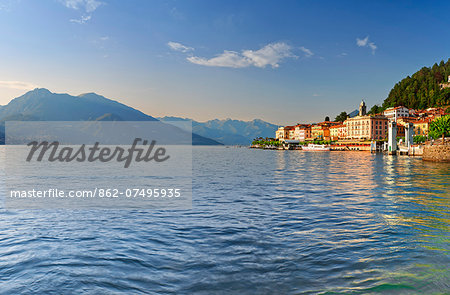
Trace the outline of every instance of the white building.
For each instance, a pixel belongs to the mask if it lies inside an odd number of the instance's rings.
[[[397,106],[399,107],[391,107],[387,109],[383,112],[384,116],[386,117],[391,121],[397,122],[397,119],[401,117],[409,117],[409,109],[405,107],[401,106]]]

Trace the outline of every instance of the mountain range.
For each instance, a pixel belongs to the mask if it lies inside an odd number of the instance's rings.
[[[88,93],[75,96],[64,94],[53,93],[43,88],[38,88],[12,100],[6,106],[0,106],[0,143],[4,143],[4,121],[11,121],[153,121],[157,120],[166,121],[192,121],[192,141],[194,145],[249,145],[255,137],[273,137],[277,128],[276,125],[261,120],[245,121],[228,119],[224,120],[211,120],[203,123],[184,118],[174,117],[155,118],[129,106],[94,93]]]
[[[14,99],[4,106],[0,106],[0,143],[4,143],[4,125],[5,121],[157,121],[157,119],[131,107],[94,93],[88,93],[77,96],[53,93],[46,89],[38,88]],[[194,133],[192,135],[192,143],[195,145],[220,145],[221,143]]]
[[[156,118],[164,122],[177,121],[188,121],[192,122],[192,128],[193,132],[205,137],[211,138],[226,145],[247,145],[252,142],[253,139],[260,137],[274,137],[276,131],[279,126],[257,119],[250,121],[245,121],[229,119],[222,120],[216,119],[203,122],[199,122],[188,118],[172,117],[165,116],[167,117]]]

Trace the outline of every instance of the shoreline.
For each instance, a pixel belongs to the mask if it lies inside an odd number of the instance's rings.
[[[382,148],[377,148],[373,150],[373,146],[365,144],[357,145],[343,145],[333,144],[325,145],[331,148],[328,150],[317,150],[313,151],[309,150],[303,150],[301,145],[299,146],[267,146],[253,145],[249,146],[250,149],[271,150],[277,150],[284,151],[289,150],[294,151],[317,152],[364,152],[373,154],[394,155],[414,157],[422,158],[424,161],[444,163],[450,163],[450,139],[446,138],[444,142],[437,140],[433,142],[428,142],[407,147],[402,145],[398,145],[398,149],[393,152],[390,152]]]

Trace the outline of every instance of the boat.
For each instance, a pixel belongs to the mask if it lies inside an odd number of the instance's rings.
[[[308,144],[308,146],[304,146],[303,145],[302,150],[309,151],[330,151],[330,146],[315,144]]]

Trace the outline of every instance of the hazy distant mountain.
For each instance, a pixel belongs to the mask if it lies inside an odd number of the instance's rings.
[[[355,110],[351,112],[347,115],[350,117],[351,118],[358,116],[359,112],[359,110]]]
[[[57,94],[41,88],[42,89],[36,89],[14,99],[7,105],[0,109],[0,121],[4,121],[16,117],[21,117],[25,120],[29,120],[66,121],[95,120],[107,114],[112,114],[124,120],[131,121],[155,121],[156,119],[128,106],[93,93],[84,94],[79,96],[72,96],[68,94]]]
[[[162,121],[192,121],[192,129],[194,133],[213,139],[227,145],[249,145],[255,137],[274,137],[278,126],[258,119],[251,121],[244,121],[228,119],[224,120],[220,120],[216,119],[205,122],[199,122],[186,118],[170,117],[157,118]]]
[[[156,119],[140,111],[113,100],[108,99],[100,95],[93,93],[89,93],[76,96],[72,96],[68,94],[58,94],[50,92],[49,90],[40,88],[27,93],[10,101],[7,105],[0,108],[0,143],[3,138],[4,121],[87,121],[91,120],[106,121],[156,121]],[[214,145],[220,144],[219,142],[193,133],[193,144]]]

